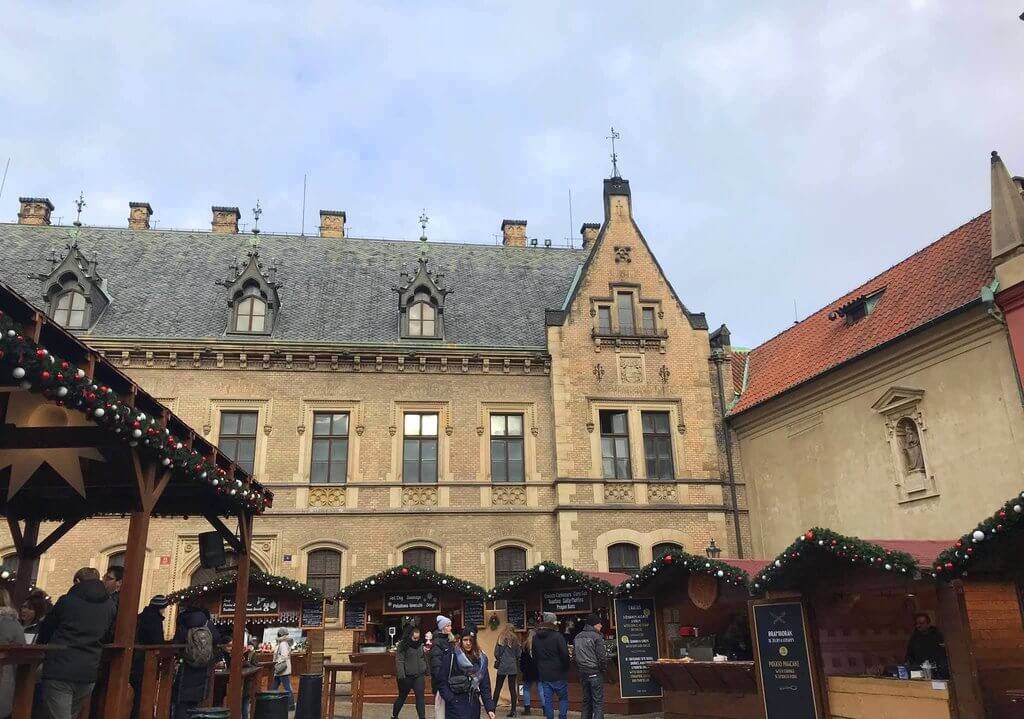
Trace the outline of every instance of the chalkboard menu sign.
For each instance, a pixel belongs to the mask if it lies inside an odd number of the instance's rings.
[[[806,638],[803,605],[799,602],[756,603],[753,608],[756,641],[762,692],[767,719],[817,719],[818,715]]]
[[[662,697],[661,687],[652,676],[648,664],[657,660],[659,653],[658,648],[655,603],[653,598],[614,599],[619,680],[622,698]]]
[[[305,627],[322,627],[324,623],[324,600],[304,600],[301,605],[300,626]]]
[[[542,593],[542,611],[558,614],[567,613],[589,613],[591,609],[591,595],[589,590],[580,588],[547,591]]]
[[[429,591],[422,592],[410,592],[384,593],[384,614],[399,614],[437,611],[439,607],[439,596],[437,592]]]
[[[468,599],[464,601],[464,624],[467,626],[471,625],[480,628],[484,623],[484,602],[481,600],[470,600]]]
[[[507,601],[507,622],[516,629],[524,630],[527,628],[526,611],[526,604],[522,601]]]
[[[344,614],[344,629],[351,630],[365,630],[367,621],[366,601],[347,600],[345,603]]]
[[[246,608],[246,614],[277,614],[279,609],[277,600],[263,595],[251,595],[247,597]],[[222,614],[232,614],[235,610],[235,597],[226,595],[222,599]]]

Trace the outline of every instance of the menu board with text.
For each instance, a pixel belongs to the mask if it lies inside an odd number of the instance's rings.
[[[435,591],[424,591],[420,592],[398,592],[384,593],[384,614],[399,614],[437,611],[439,607],[439,594]]]
[[[365,630],[367,622],[367,612],[366,601],[346,600],[344,610],[344,628],[348,630]]]
[[[659,658],[655,603],[653,598],[614,599],[614,610],[616,631],[617,659],[621,698],[662,697],[662,689],[650,672],[649,664]]]
[[[753,608],[755,640],[756,644],[763,701],[768,719],[817,719],[818,715],[806,637],[803,607],[799,601],[754,604]]]
[[[522,601],[509,601],[506,603],[507,609],[507,622],[516,629],[524,630],[527,628],[526,609],[526,603]]]

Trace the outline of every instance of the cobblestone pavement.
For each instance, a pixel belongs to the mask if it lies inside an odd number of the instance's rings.
[[[363,719],[391,719],[391,704],[364,704]],[[351,706],[346,695],[339,695],[336,704],[335,719],[348,719],[351,715]],[[399,719],[417,719],[414,703],[405,705],[400,713]],[[544,719],[543,710],[533,706],[532,713],[525,719]],[[509,712],[509,706],[499,706],[496,715],[496,719],[505,719]],[[631,715],[628,719],[660,719],[660,714]],[[432,698],[427,704],[427,719],[434,719],[434,708]],[[626,719],[625,715],[610,714],[606,713],[605,717],[609,719]],[[569,719],[580,719],[581,713],[569,711]],[[486,719],[486,715],[481,712],[481,718]],[[520,711],[519,716],[524,717]]]

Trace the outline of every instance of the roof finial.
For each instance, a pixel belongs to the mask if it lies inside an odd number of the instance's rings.
[[[611,126],[611,134],[607,137],[611,142],[611,156],[613,171],[612,178],[619,178],[620,176],[617,166],[617,154],[615,148],[615,141],[620,138],[620,134]]]
[[[258,223],[263,211],[262,211],[259,200],[257,199],[256,205],[252,210],[254,218],[254,223],[252,231],[253,235],[258,235],[260,231],[258,227]]]
[[[420,239],[423,243],[427,241],[426,231],[426,227],[428,223],[430,218],[426,215],[425,208],[421,212],[421,214],[419,218],[419,222],[421,226],[421,235]]]
[[[80,190],[80,195],[78,199],[75,203],[77,210],[76,215],[76,219],[73,223],[75,227],[81,227],[80,217],[82,210],[86,205],[84,198],[84,193]]]

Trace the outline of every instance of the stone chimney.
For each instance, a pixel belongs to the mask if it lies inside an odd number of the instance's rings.
[[[600,230],[600,223],[584,223],[580,229],[583,249],[590,249],[593,245],[597,238]]]
[[[522,247],[526,246],[526,234],[527,220],[520,220],[504,219],[501,226],[503,238],[502,244],[506,246],[515,246]]]
[[[19,197],[20,207],[18,215],[18,223],[28,225],[50,225],[51,212],[53,211],[54,207],[49,198]]]
[[[344,211],[332,210],[320,210],[320,236],[324,237],[339,238],[345,238],[346,213]]]
[[[140,230],[146,230],[150,229],[150,218],[153,213],[153,210],[148,202],[129,202],[130,213],[129,211],[128,225],[129,229]]]
[[[239,209],[235,207],[212,206],[212,232],[226,234],[237,234],[240,215]]]

